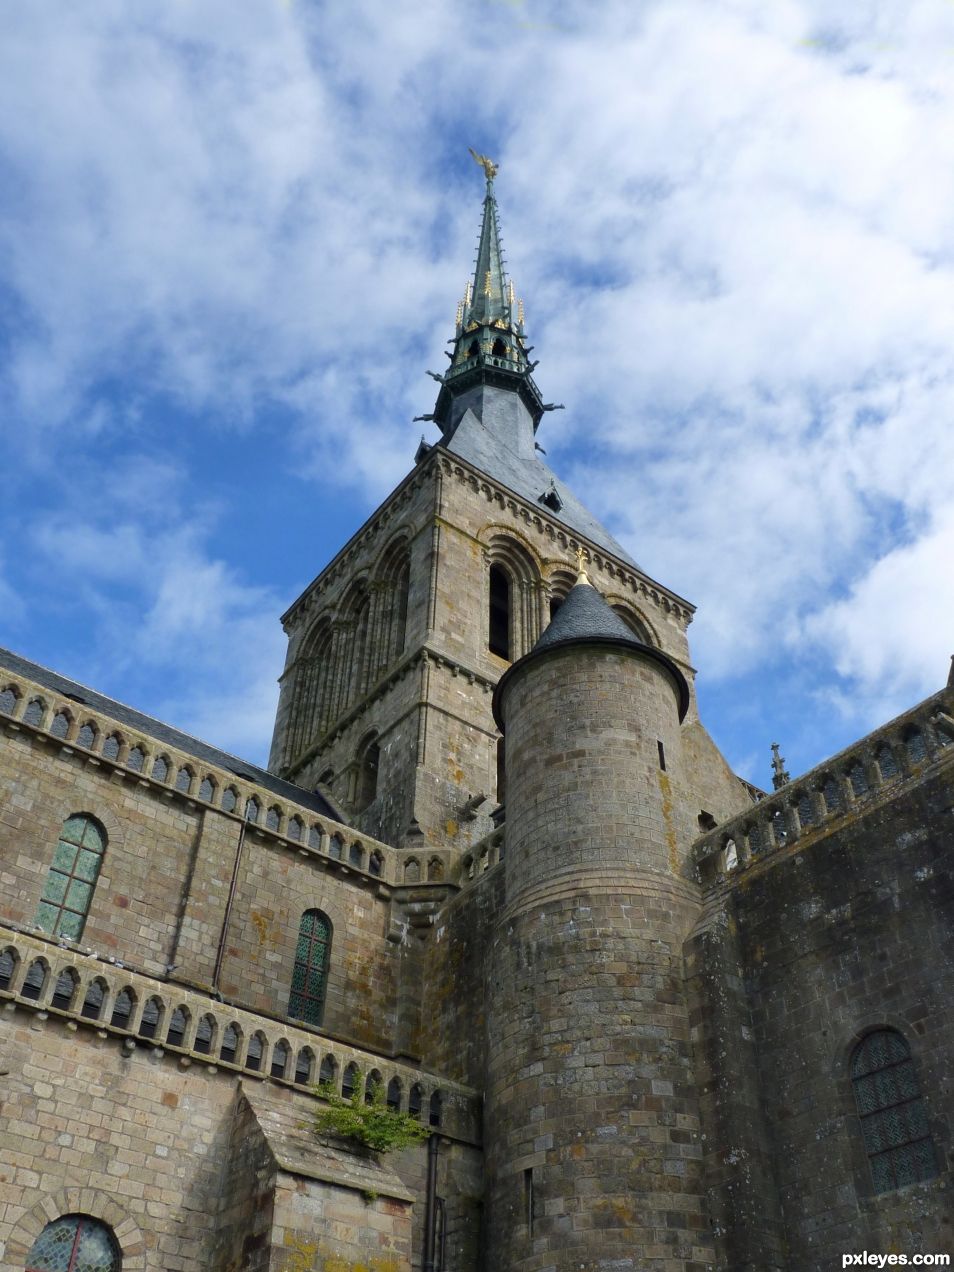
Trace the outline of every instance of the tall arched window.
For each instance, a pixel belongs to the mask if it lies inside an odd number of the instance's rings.
[[[854,1050],[850,1066],[851,1078],[874,1188],[878,1194],[937,1176],[937,1160],[917,1077],[905,1038],[895,1029],[882,1029],[868,1034]]]
[[[67,819],[61,832],[36,913],[35,923],[44,931],[54,936],[63,936],[76,941],[82,935],[106,846],[106,835],[101,826],[88,816],[76,814]]]
[[[355,812],[361,812],[371,804],[376,797],[380,754],[380,749],[376,736],[371,735],[363,742],[358,753],[358,764],[355,800]]]
[[[288,1009],[289,1016],[319,1026],[322,1022],[325,998],[332,932],[331,922],[324,913],[316,909],[304,911],[300,925]]]
[[[489,620],[488,647],[491,652],[508,660],[511,655],[510,627],[511,601],[511,579],[506,570],[498,565],[491,565],[489,573]]]
[[[72,1214],[58,1218],[47,1224],[33,1245],[27,1257],[25,1272],[121,1272],[122,1260],[120,1248],[110,1228],[88,1215]]]

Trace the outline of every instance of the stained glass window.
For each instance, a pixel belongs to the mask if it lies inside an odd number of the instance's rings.
[[[31,1249],[26,1262],[26,1272],[120,1272],[122,1265],[121,1252],[114,1236],[106,1225],[86,1215],[73,1214],[61,1217],[46,1225]]]
[[[78,941],[83,932],[106,845],[105,831],[89,817],[74,814],[65,822],[58,841],[34,921],[44,932]]]
[[[898,1031],[886,1029],[868,1034],[855,1050],[851,1060],[851,1077],[875,1191],[880,1193],[932,1178],[938,1174],[937,1161],[917,1078],[906,1041]]]
[[[327,916],[317,909],[306,910],[301,920],[294,964],[288,1010],[290,1016],[317,1025],[321,1024],[323,1015],[332,929]]]

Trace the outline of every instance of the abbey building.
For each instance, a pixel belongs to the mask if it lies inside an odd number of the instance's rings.
[[[949,686],[811,772],[766,795],[735,776],[698,718],[687,634],[694,607],[639,566],[546,464],[535,437],[548,409],[536,383],[522,314],[500,252],[493,165],[483,160],[487,181],[475,275],[461,302],[432,417],[441,436],[418,450],[411,472],[282,616],[289,646],[267,772],[7,651],[0,657],[0,1267],[38,1272],[238,1272],[823,1272],[851,1251],[954,1254],[951,1176],[954,1069],[954,688]],[[431,1129],[427,1144],[384,1155],[312,1129],[319,1081],[348,1096],[372,1092]]]

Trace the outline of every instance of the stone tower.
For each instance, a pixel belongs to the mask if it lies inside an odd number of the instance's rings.
[[[704,1207],[699,1116],[691,1066],[688,1012],[682,974],[682,944],[700,910],[698,892],[683,874],[689,789],[679,733],[690,701],[686,678],[671,658],[637,639],[582,575],[533,650],[515,664],[498,684],[494,706],[506,739],[509,789],[505,855],[506,903],[497,923],[488,1002],[488,1065],[486,1124],[491,1243],[500,1269],[528,1272],[617,1266],[617,1258],[622,1267],[699,1268],[712,1261]]]
[[[430,849],[460,848],[462,856],[492,828],[491,815],[503,799],[502,751],[491,709],[492,690],[512,661],[531,649],[575,579],[577,552],[583,550],[593,581],[636,637],[670,656],[692,684],[686,631],[693,609],[685,600],[648,577],[543,460],[535,434],[548,409],[535,382],[522,306],[504,267],[492,166],[488,166],[475,271],[458,306],[448,362],[431,417],[441,432],[436,444],[421,443],[412,471],[283,616],[289,643],[270,762],[271,771],[333,799],[362,829],[407,851],[410,881],[427,878]],[[701,731],[699,744],[713,759],[732,802],[739,788]]]

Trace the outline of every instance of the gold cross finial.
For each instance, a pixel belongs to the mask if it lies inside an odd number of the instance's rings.
[[[582,584],[589,584],[590,582],[585,571],[585,553],[582,546],[577,546],[576,555],[578,570],[578,576],[576,582],[577,585]]]

